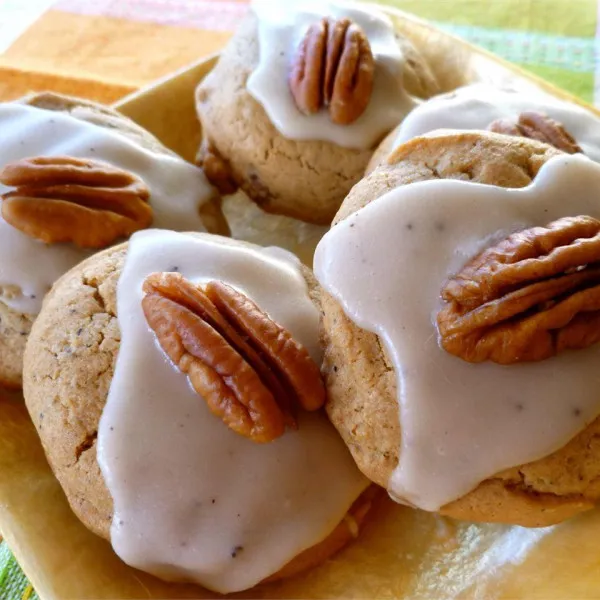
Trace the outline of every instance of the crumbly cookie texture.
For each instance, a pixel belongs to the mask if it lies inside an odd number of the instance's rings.
[[[90,257],[60,278],[46,298],[43,309],[34,324],[25,353],[23,386],[26,404],[39,434],[51,467],[62,486],[73,510],[84,524],[97,534],[109,540],[113,506],[96,459],[96,440],[99,420],[107,398],[115,367],[120,340],[116,303],[116,286],[126,258],[127,244],[122,244]],[[318,304],[320,292],[312,273],[302,266],[312,300]],[[223,238],[222,244],[252,245]]]
[[[323,294],[323,334],[326,350],[324,367],[329,394],[328,411],[331,419],[349,447],[363,474],[384,487],[398,463],[401,433],[398,416],[396,377],[392,362],[388,357],[378,336],[359,328],[346,317],[340,305],[330,296]],[[600,419],[597,419],[560,450],[540,460],[503,471],[481,483],[475,490],[440,509],[441,514],[466,520],[509,523],[527,526],[547,526],[593,507],[600,497]],[[547,160],[561,153],[552,147],[531,140],[484,133],[471,132],[417,138],[399,147],[387,160],[353,188],[333,222],[339,222],[385,193],[401,185],[433,179],[459,179],[514,188],[524,187],[530,183]]]
[[[22,359],[27,339],[35,316],[20,313],[0,301],[0,386],[17,389],[21,387]]]
[[[73,510],[86,526],[108,540],[112,513],[112,500],[104,483],[96,458],[96,439],[98,425],[111,382],[120,341],[120,332],[116,315],[116,284],[126,256],[126,245],[121,245],[99,253],[84,261],[61,278],[47,296],[42,310],[34,324],[25,353],[23,387],[28,409],[40,436],[51,466],[64,489]]]
[[[47,110],[67,113],[75,118],[92,123],[98,126],[117,131],[140,146],[155,153],[175,155],[165,147],[149,132],[111,108],[89,101],[48,92],[33,94],[22,98],[16,102]],[[22,362],[26,339],[36,315],[18,313],[0,301],[0,385],[10,388],[20,388],[22,381]],[[208,230],[215,233],[228,234],[229,230],[226,220],[221,211],[220,199],[215,195],[214,201],[206,202],[200,209],[201,216]]]
[[[434,74],[425,59],[411,41],[402,35],[396,33],[396,38],[401,49],[404,59],[404,83],[408,92],[418,98],[427,99],[440,93],[441,89],[439,84]]]
[[[392,150],[400,129],[400,125],[399,125],[389,133],[380,143],[371,157],[365,170],[365,175],[369,174],[386,161]]]
[[[287,215],[311,223],[328,225],[351,187],[361,178],[373,150],[357,150],[344,148],[328,142],[290,140],[282,136],[271,123],[263,108],[246,90],[246,81],[258,63],[259,55],[257,21],[255,16],[249,15],[225,50],[213,71],[197,88],[196,97],[197,111],[202,124],[204,138],[197,159],[212,176],[214,182],[225,193],[230,193],[239,185],[264,211]],[[400,42],[406,56],[405,83],[408,93],[427,97],[439,91],[434,77],[416,49],[406,39]]]

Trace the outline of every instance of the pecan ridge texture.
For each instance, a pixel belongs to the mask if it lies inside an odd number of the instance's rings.
[[[318,365],[314,362],[304,347],[246,296],[223,282],[212,281],[202,287],[195,285],[177,273],[156,273],[148,276],[143,285],[144,296],[142,306],[147,321],[162,348],[177,368],[188,375],[191,385],[206,402],[210,410],[234,431],[259,443],[268,442],[280,437],[287,427],[297,427],[295,414],[298,409],[312,411],[321,408],[325,401],[325,390]]]
[[[141,178],[132,173],[95,159],[84,159],[66,156],[27,158],[5,165],[0,172],[0,183],[17,188],[3,195],[1,209],[3,218],[11,225],[29,236],[49,244],[71,242],[83,248],[103,248],[152,224],[153,213],[149,202],[150,192]]]
[[[600,341],[600,221],[588,216],[561,218],[545,227],[536,227],[516,233],[478,255],[445,283],[441,293],[444,304],[437,317],[440,344],[448,352],[470,362],[491,361],[502,364],[543,360],[566,350],[585,348]]]
[[[346,18],[338,19],[324,18],[309,27],[296,50],[289,75],[288,84],[297,107],[303,114],[312,114],[327,106],[331,120],[336,124],[345,125],[352,123],[361,116],[367,107],[371,98],[373,86],[375,63],[369,42],[364,32],[357,24]]]

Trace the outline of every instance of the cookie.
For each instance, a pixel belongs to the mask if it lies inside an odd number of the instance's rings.
[[[439,95],[421,104],[381,142],[370,161],[367,171],[371,171],[384,161],[395,148],[416,136],[422,136],[439,129],[464,130],[488,130],[503,134],[520,135],[549,143],[568,153],[579,151],[600,163],[600,118],[583,106],[557,98],[538,89],[521,90],[494,87],[488,84],[477,83],[459,88],[451,92]]]
[[[0,384],[9,388],[19,388],[21,384],[22,364],[22,359],[25,348],[26,341],[34,319],[34,315],[24,314],[11,308],[0,301]]]
[[[319,360],[318,327],[319,292],[311,272],[288,253],[210,235],[151,231],[136,233],[130,242],[94,255],[63,276],[52,289],[33,328],[25,357],[24,390],[26,402],[50,463],[76,515],[92,532],[111,540],[116,551],[127,563],[169,580],[193,580],[221,593],[248,588],[262,580],[289,576],[323,561],[355,537],[373,496],[325,415],[297,409],[297,431],[288,429],[268,444],[258,444],[240,425],[211,413],[197,390],[190,366],[191,387],[184,372],[170,361],[164,326],[169,304],[162,296],[158,313],[148,313],[146,280],[153,272],[178,282],[219,279],[250,295],[260,308],[268,304],[268,316],[288,326],[305,349],[302,360]],[[335,473],[336,482],[325,500],[317,483]],[[312,377],[320,378],[317,362],[300,379],[307,392]],[[227,401],[227,392],[216,401],[210,387],[203,396],[217,403]],[[289,341],[278,350],[284,362],[291,347]],[[236,375],[243,366],[234,368],[231,389],[236,390]],[[225,376],[226,365],[214,367]],[[138,412],[123,413],[125,405]],[[303,469],[310,470],[310,478],[304,479]],[[150,434],[158,425],[162,433]]]
[[[590,379],[598,348],[593,345],[580,350],[559,351],[557,356],[527,363],[528,346],[492,362],[482,355],[458,356],[445,350],[448,341],[435,326],[445,283],[468,281],[469,258],[491,256],[500,247],[508,252],[528,236],[553,238],[554,233],[600,217],[600,207],[591,192],[600,178],[600,167],[581,155],[570,156],[534,140],[481,132],[440,132],[433,136],[417,138],[398,147],[389,158],[354,187],[337,214],[333,227],[316,250],[315,272],[322,286],[323,327],[326,346],[324,365],[328,389],[328,413],[366,477],[385,487],[399,501],[461,519],[538,526],[551,525],[594,506],[599,496],[600,461],[596,441],[600,425],[599,410]],[[517,338],[506,337],[504,344],[509,352]],[[480,345],[489,341],[484,322]],[[381,274],[375,266],[375,255],[382,261]],[[425,268],[430,255],[437,260]]]
[[[51,93],[33,94],[16,102],[0,104],[0,118],[5,136],[0,152],[0,190],[3,194],[2,219],[0,302],[3,317],[0,335],[0,385],[19,389],[21,382],[22,358],[25,340],[45,294],[56,278],[96,249],[110,243],[113,237],[124,239],[133,230],[152,223],[156,226],[228,232],[226,222],[221,212],[218,194],[208,183],[200,169],[186,163],[164,147],[149,133],[112,109],[90,102]],[[46,181],[46,185],[69,184],[65,170],[87,169],[89,177],[98,177],[107,161],[113,168],[122,169],[120,186],[129,176],[130,197],[121,201],[130,203],[141,189],[135,226],[126,213],[115,217],[105,213],[103,224],[95,228],[96,239],[81,240],[94,220],[86,209],[62,208],[63,213],[52,222],[34,208],[35,200],[23,200],[18,190],[31,183],[32,172],[43,168],[49,173],[57,164],[23,160],[69,154],[76,160],[63,167],[63,180]],[[67,194],[67,189],[56,187],[53,192],[30,188],[26,194]],[[91,165],[96,165],[96,175],[90,175]]]
[[[196,92],[197,113],[202,124],[203,140],[197,158],[213,183],[224,193],[230,193],[239,187],[265,211],[289,216],[315,224],[329,225],[343,198],[362,175],[375,146],[416,104],[412,96],[427,97],[438,92],[437,83],[429,67],[409,41],[394,33],[391,21],[371,8],[349,8],[332,4],[318,14],[290,5],[281,5],[274,14],[256,2],[251,12],[221,55],[216,67],[199,85]],[[324,17],[350,20],[364,29],[373,49],[378,78],[365,111],[355,122],[343,124],[332,123],[325,107],[310,116],[295,105],[288,83],[299,40],[309,26],[320,23]]]

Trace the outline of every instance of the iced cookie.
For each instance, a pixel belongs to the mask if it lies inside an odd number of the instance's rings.
[[[322,410],[326,392],[320,375],[319,294],[312,274],[290,253],[209,235],[150,230],[136,233],[130,242],[93,256],[63,276],[51,291],[33,328],[25,356],[24,387],[26,402],[53,469],[78,517],[93,531],[109,540],[126,563],[166,579],[194,581],[220,593],[246,589],[263,580],[291,575],[323,561],[355,537],[371,502],[368,484]]]
[[[532,89],[527,91],[505,88],[500,89],[486,84],[476,84],[456,89],[449,93],[437,96],[423,103],[408,115],[385,139],[379,146],[369,164],[368,171],[372,170],[389,156],[396,147],[413,138],[440,129],[463,130],[488,130],[498,133],[529,138],[548,143],[568,153],[582,152],[595,161],[600,162],[600,117],[582,106],[559,99],[539,90]]]
[[[166,149],[149,133],[111,109],[82,100],[47,93],[31,96],[19,102],[0,104],[0,198],[0,384],[20,388],[23,350],[28,333],[46,292],[58,277],[93,252],[125,238],[136,230],[150,226],[175,229],[225,232],[227,226],[221,214],[218,195],[208,183],[201,169],[185,162]]]
[[[397,35],[389,18],[371,7],[338,3],[274,2],[255,0],[248,18],[223,52],[216,66],[197,88],[196,101],[204,137],[198,157],[208,176],[224,193],[240,188],[265,211],[287,215],[310,223],[329,225],[343,198],[362,175],[376,145],[417,103],[413,95],[427,97],[438,92],[437,84],[428,66],[411,43]]]
[[[315,274],[322,287],[326,349],[324,365],[329,395],[328,412],[363,472],[400,502],[461,519],[538,526],[553,524],[594,506],[600,496],[600,400],[596,383],[600,352],[600,204],[600,166],[582,154],[566,154],[538,141],[483,132],[441,134],[415,139],[399,147],[387,161],[354,187],[315,253]]]

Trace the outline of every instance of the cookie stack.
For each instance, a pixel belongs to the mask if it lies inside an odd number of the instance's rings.
[[[537,527],[557,523],[594,506],[600,496],[599,404],[594,386],[600,353],[600,255],[600,119],[586,109],[533,90],[526,93],[476,83],[456,90],[441,90],[433,67],[384,14],[358,5],[257,2],[209,75],[197,86],[195,100],[203,135],[195,167],[174,155],[148,133],[110,108],[46,93],[0,106],[0,119],[8,136],[0,150],[0,253],[0,382],[20,388],[52,468],[77,516],[90,530],[107,539],[124,562],[170,581],[192,581],[220,593],[240,591],[316,567],[357,537],[382,487],[399,503],[460,519]],[[316,249],[312,271],[289,251],[233,239],[221,208],[223,196],[240,191],[262,211],[329,228]]]

